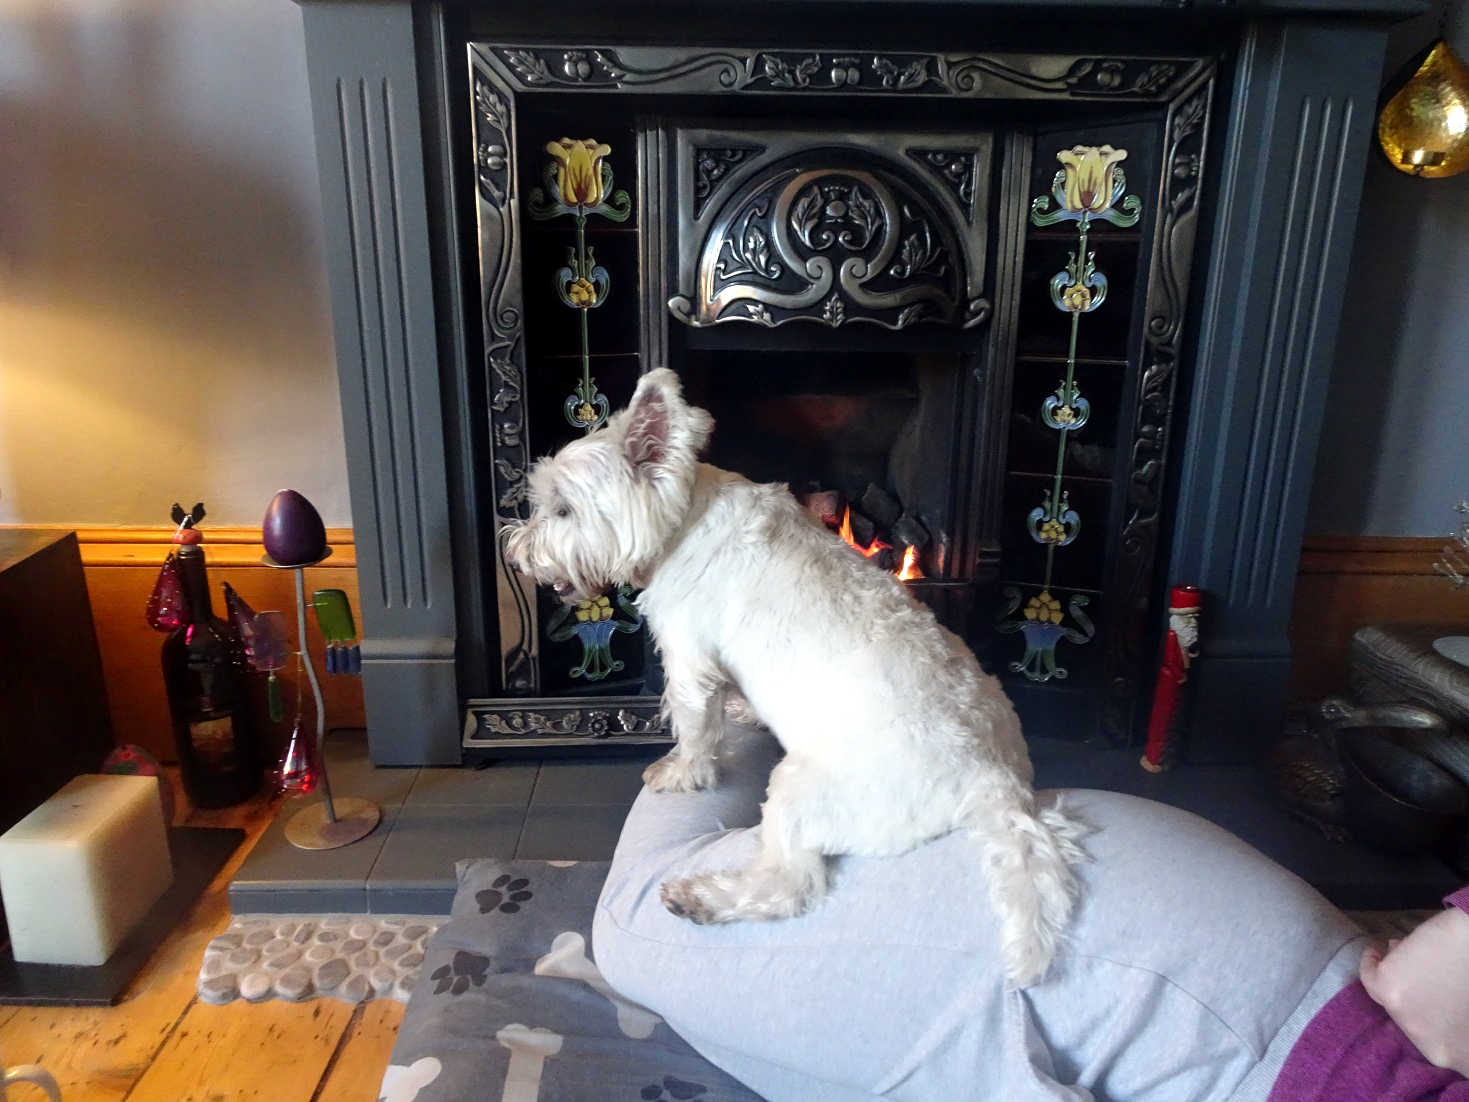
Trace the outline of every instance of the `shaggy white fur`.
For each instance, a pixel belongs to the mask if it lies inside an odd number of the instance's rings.
[[[685,403],[676,373],[663,368],[643,376],[628,410],[532,469],[530,520],[505,534],[510,563],[568,601],[600,594],[614,581],[642,587],[639,603],[659,647],[668,680],[663,702],[677,738],[675,749],[645,770],[644,781],[656,791],[687,791],[714,784],[726,699],[766,723],[787,752],[770,779],[760,830],[760,854],[749,867],[668,882],[662,892],[668,910],[699,923],[799,915],[825,892],[827,854],[894,855],[958,827],[972,830],[988,868],[1008,976],[1018,986],[1043,977],[1072,911],[1081,827],[1055,806],[1038,807],[1031,783],[1033,772],[1016,714],[997,680],[983,672],[971,652],[893,577],[855,553],[796,502],[784,485],[763,485],[697,461],[714,425],[708,413]]]

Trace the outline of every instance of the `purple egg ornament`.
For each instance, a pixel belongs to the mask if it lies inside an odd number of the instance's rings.
[[[324,525],[316,509],[302,494],[290,489],[282,489],[273,498],[265,514],[262,526],[263,543],[270,558],[282,566],[296,566],[315,563],[325,556],[327,548]]]

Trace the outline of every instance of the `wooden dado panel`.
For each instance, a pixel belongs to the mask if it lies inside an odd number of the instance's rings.
[[[1347,689],[1348,650],[1353,631],[1367,623],[1459,624],[1469,631],[1469,590],[1457,592],[1433,566],[1448,538],[1343,537],[1313,536],[1306,540],[1297,577],[1290,636],[1293,654],[1291,698],[1309,700]],[[171,545],[172,528],[77,528],[117,741],[137,743],[167,762],[175,759],[160,668],[161,635],[147,627],[142,610]],[[294,627],[294,597],[290,573],[262,566],[258,528],[206,528],[206,553],[216,611],[223,611],[220,583],[228,580],[257,611],[279,607]],[[328,728],[365,726],[361,684],[357,678],[325,675],[321,666],[322,644],[313,616],[308,615],[308,634],[325,695]],[[355,552],[351,529],[328,529],[333,554],[326,564],[307,571],[306,588],[339,588],[348,593],[362,631],[357,588]]]
[[[1305,541],[1296,584],[1290,633],[1293,660],[1290,690],[1294,700],[1313,700],[1329,694],[1347,692],[1348,653],[1352,634],[1361,626],[1372,623],[1459,625],[1469,631],[1469,589],[1458,591],[1433,567],[1449,538],[1347,537],[1313,536]]]
[[[176,761],[161,670],[162,635],[149,627],[143,613],[161,564],[172,547],[173,528],[76,528],[95,623],[115,736],[117,744],[138,743],[163,761]],[[217,614],[224,615],[222,583],[228,581],[257,612],[277,608],[287,615],[294,647],[295,607],[293,572],[263,566],[259,528],[202,527],[213,605]],[[365,726],[361,679],[324,673],[323,644],[312,612],[307,611],[308,641],[324,694],[327,728]],[[317,588],[336,588],[347,592],[360,633],[363,629],[358,596],[355,548],[351,529],[327,529],[332,555],[323,565],[306,570],[306,594]],[[285,738],[285,731],[272,730],[269,735],[272,751]],[[289,714],[293,699],[293,672],[284,694]],[[310,710],[310,686],[303,686]]]

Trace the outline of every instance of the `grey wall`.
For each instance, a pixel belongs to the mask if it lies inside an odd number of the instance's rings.
[[[291,485],[313,500],[329,526],[351,523],[323,254],[323,235],[300,8],[286,0],[9,0],[0,6],[0,523],[166,524],[171,501],[205,499],[217,524],[257,524],[276,489]]]
[[[1455,502],[1469,495],[1469,173],[1441,180],[1415,179],[1395,170],[1379,155],[1372,157],[1363,195],[1359,227],[1308,522],[1308,531],[1360,535],[1434,536],[1456,528]],[[1387,68],[1389,75],[1437,35],[1436,19],[1413,20],[1394,31]],[[1469,57],[1469,5],[1460,4],[1445,35],[1461,57]]]

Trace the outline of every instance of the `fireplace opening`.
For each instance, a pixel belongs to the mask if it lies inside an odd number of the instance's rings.
[[[958,440],[963,368],[969,357],[951,341],[886,340],[876,333],[870,341],[843,341],[823,348],[709,347],[709,335],[677,349],[676,357],[689,399],[709,410],[717,422],[707,461],[760,482],[785,482],[800,502],[854,549],[900,579],[954,632],[968,638],[976,599],[976,577],[959,568],[954,555],[957,485],[964,459]]]
[[[732,349],[686,349],[680,368],[690,399],[708,409],[717,423],[707,458],[714,465],[739,472],[757,482],[783,482],[815,515],[886,569],[898,573],[909,550],[909,576],[944,577],[952,547],[958,357],[953,352],[926,350],[919,341],[899,347],[810,350]]]

